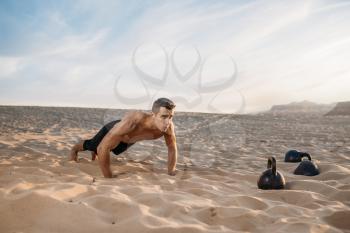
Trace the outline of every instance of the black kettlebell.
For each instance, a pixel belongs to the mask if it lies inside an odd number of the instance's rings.
[[[257,183],[259,189],[283,189],[285,185],[285,180],[282,174],[276,170],[276,159],[273,157],[269,157],[267,166],[268,170],[264,171],[259,178],[259,179]]]
[[[285,155],[285,160],[283,161],[288,162],[301,162],[303,156],[307,156],[305,152],[300,152],[296,150],[292,150],[288,151]]]
[[[316,163],[313,162],[310,155],[308,153],[304,153],[302,156],[302,157],[306,157],[309,159],[305,160],[307,159],[302,160],[298,167],[295,169],[294,174],[298,175],[313,176],[318,175],[319,173],[319,169]]]

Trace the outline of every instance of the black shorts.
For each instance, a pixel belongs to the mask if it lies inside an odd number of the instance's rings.
[[[84,150],[93,151],[96,153],[97,153],[97,148],[100,143],[106,134],[112,129],[115,124],[121,121],[122,120],[116,120],[109,123],[102,127],[98,133],[91,139],[89,140],[85,140],[83,144],[83,148]],[[117,155],[120,154],[125,151],[132,145],[135,143],[130,143],[120,142],[113,150],[112,148],[113,153]]]

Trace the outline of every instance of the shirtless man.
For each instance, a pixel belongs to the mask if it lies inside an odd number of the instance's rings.
[[[87,150],[91,151],[93,161],[98,156],[99,165],[105,178],[112,178],[112,172],[110,168],[110,151],[117,155],[125,151],[129,147],[137,141],[158,139],[163,136],[168,149],[168,175],[175,175],[177,156],[176,139],[174,129],[174,125],[172,121],[175,105],[172,101],[166,98],[158,98],[153,104],[152,109],[152,113],[147,113],[139,111],[133,111],[128,113],[120,120],[113,121],[107,124],[90,140],[84,140],[73,146],[71,150],[70,159],[71,160],[77,161],[79,151],[83,151]]]

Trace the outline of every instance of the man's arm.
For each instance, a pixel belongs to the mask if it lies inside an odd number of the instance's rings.
[[[98,158],[99,164],[103,174],[105,178],[110,178],[112,177],[112,173],[110,167],[110,152],[115,146],[119,144],[122,139],[122,136],[128,133],[134,129],[136,125],[135,121],[131,115],[127,115],[108,132],[99,145],[97,149]]]
[[[171,123],[168,130],[166,134],[164,134],[165,141],[168,148],[168,174],[171,175],[175,175],[177,159],[177,151],[176,138],[174,130],[174,126],[173,123]]]

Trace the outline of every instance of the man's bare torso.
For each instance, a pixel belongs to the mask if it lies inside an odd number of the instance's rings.
[[[111,137],[118,137],[118,141],[121,141],[127,143],[134,143],[138,141],[145,140],[150,140],[157,139],[167,134],[169,130],[173,127],[172,123],[166,132],[163,132],[153,126],[150,121],[152,121],[151,114],[139,111],[133,111],[124,116],[121,122],[117,123],[109,132],[105,137],[104,140],[112,139]],[[122,131],[124,133],[118,133]]]

